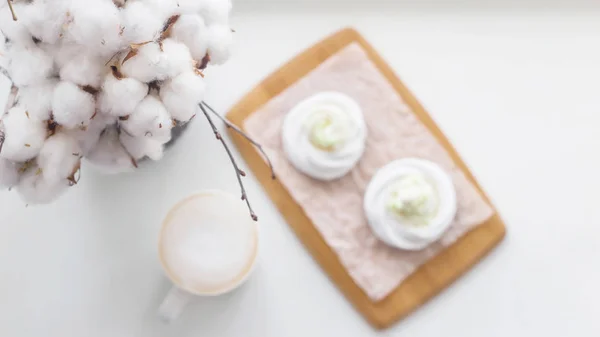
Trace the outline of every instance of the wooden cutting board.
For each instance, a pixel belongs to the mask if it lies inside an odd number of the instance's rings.
[[[320,234],[280,182],[271,180],[269,169],[260,155],[252,145],[230,129],[230,135],[244,158],[284,217],[316,261],[359,312],[375,327],[381,329],[386,328],[425,303],[467,271],[504,238],[505,227],[499,215],[494,216],[467,234],[452,246],[419,268],[386,298],[378,302],[372,302],[367,296],[354,282]],[[243,129],[243,121],[265,103],[307,74],[328,58],[353,42],[358,42],[365,50],[369,56],[419,118],[430,130],[446,149],[456,163],[464,172],[488,202],[490,201],[464,163],[432,119],[416,99],[395,75],[392,70],[368,43],[354,29],[344,29],[329,37],[297,56],[263,81],[232,108],[227,116],[233,123]]]

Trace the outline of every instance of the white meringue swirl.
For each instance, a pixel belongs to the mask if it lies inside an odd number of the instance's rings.
[[[394,161],[381,168],[371,180],[366,190],[364,198],[364,209],[370,226],[377,237],[389,245],[406,250],[419,250],[438,240],[450,226],[456,214],[457,208],[457,200],[455,188],[451,177],[435,163],[426,160],[415,158],[407,158]]]
[[[315,179],[327,181],[339,178],[348,173],[356,164],[364,152],[367,130],[361,107],[353,99],[346,95],[338,92],[321,92],[302,101],[289,111],[284,120],[282,134],[283,148],[288,158],[294,167],[303,173]]]

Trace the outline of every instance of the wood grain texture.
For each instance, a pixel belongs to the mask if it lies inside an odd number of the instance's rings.
[[[497,212],[493,217],[464,236],[459,241],[419,268],[386,298],[378,302],[372,302],[368,297],[354,282],[339,261],[336,255],[323,239],[320,234],[281,183],[271,180],[269,169],[259,153],[253,146],[240,136],[230,130],[229,134],[253,172],[288,223],[314,258],[355,308],[375,327],[380,329],[387,328],[429,300],[467,271],[503,239],[505,235],[505,226]],[[487,201],[491,202],[458,154],[418,101],[396,76],[393,71],[359,33],[352,29],[345,29],[327,38],[300,54],[264,80],[233,107],[226,116],[234,123],[242,129],[244,120],[269,100],[303,77],[331,56],[353,42],[358,42],[365,50],[372,60],[418,117],[430,130],[450,154],[452,158]]]

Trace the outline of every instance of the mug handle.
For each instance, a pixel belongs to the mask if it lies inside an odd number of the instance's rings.
[[[169,323],[178,318],[185,308],[191,301],[194,297],[194,295],[176,286],[173,286],[161,304],[158,310],[158,315],[164,322]]]

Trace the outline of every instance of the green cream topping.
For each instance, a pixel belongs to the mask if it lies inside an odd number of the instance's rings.
[[[312,113],[308,121],[308,137],[310,142],[314,147],[324,151],[331,152],[335,151],[344,145],[348,141],[347,133],[348,135],[345,116],[341,115],[341,111],[323,109],[319,109]]]
[[[393,184],[387,199],[386,208],[391,214],[405,222],[417,226],[425,226],[436,216],[439,204],[439,198],[435,188],[423,175],[415,173],[403,176]]]

